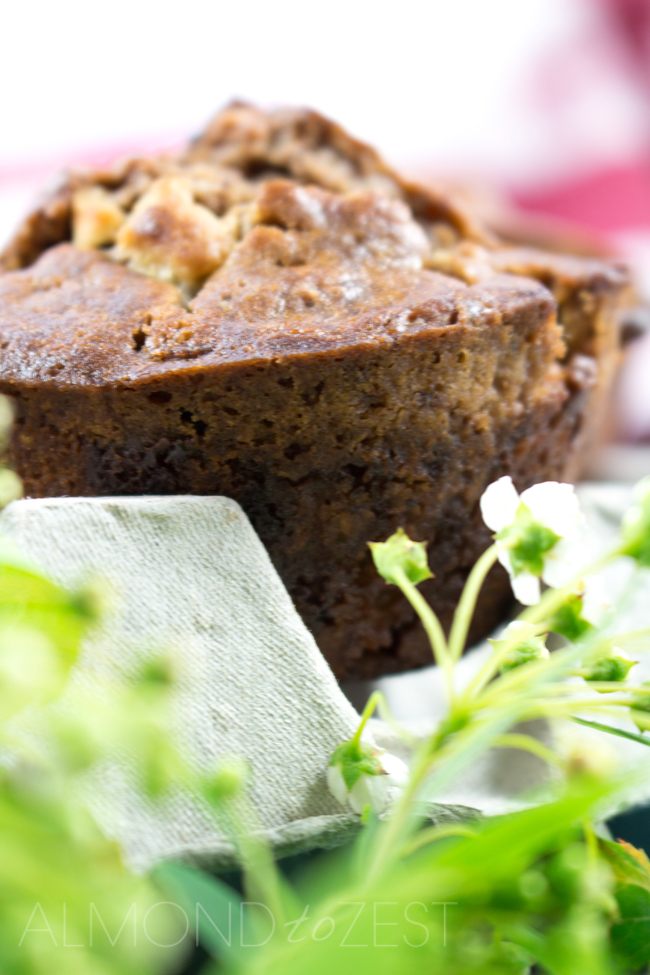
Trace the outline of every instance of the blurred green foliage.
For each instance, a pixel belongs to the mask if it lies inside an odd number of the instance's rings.
[[[582,659],[574,647],[555,653],[550,661],[540,657],[544,632],[575,597],[566,593],[527,613],[536,650],[526,656],[512,635],[500,642],[493,658],[414,757],[412,780],[426,788],[405,790],[402,799],[384,819],[366,807],[358,839],[341,849],[316,855],[300,865],[275,865],[247,798],[250,770],[235,756],[200,781],[185,764],[170,735],[169,706],[175,677],[169,660],[157,657],[144,665],[128,686],[105,688],[100,696],[67,681],[84,634],[102,612],[102,594],[96,585],[71,594],[57,587],[7,542],[0,540],[0,975],[159,975],[179,973],[199,940],[211,958],[201,971],[265,975],[520,975],[545,972],[555,975],[613,975],[642,969],[650,963],[650,861],[637,849],[597,837],[594,825],[627,784],[601,774],[592,755],[581,755],[566,764],[543,745],[507,731],[526,715],[554,713],[565,703],[554,691]],[[190,786],[213,806],[215,817],[236,845],[242,867],[241,885],[179,863],[161,863],[147,876],[138,876],[124,863],[116,844],[104,836],[83,803],[83,784],[88,771],[118,755],[128,758],[149,800],[154,803],[175,788]],[[488,748],[517,744],[562,767],[545,802],[511,815],[431,826],[425,803]],[[413,586],[429,576],[424,546],[400,534],[373,550],[385,578],[404,588],[417,606]],[[463,646],[475,594],[470,587],[450,649],[424,608],[418,609],[450,668]],[[628,546],[646,552],[646,494],[627,530]],[[573,625],[571,636],[590,640],[590,653],[599,649],[597,632]],[[15,477],[0,484],[0,503],[16,494]],[[38,734],[25,734],[24,715],[37,716]],[[475,578],[474,592],[491,563],[487,558]],[[637,719],[644,714],[645,696],[637,696]],[[614,702],[629,711],[629,696]],[[0,441],[4,406],[0,397]]]
[[[0,772],[0,971],[5,975],[111,975],[168,971],[173,950],[154,943],[169,944],[182,921],[170,905],[159,905],[163,897],[150,879],[136,876],[126,868],[114,843],[103,837],[79,798],[79,777],[88,767],[127,740],[141,769],[159,789],[171,782],[170,766],[160,767],[166,747],[160,733],[166,708],[164,687],[151,667],[132,686],[98,700],[72,696],[70,708],[53,710],[47,723],[47,745],[41,748],[11,718],[26,707],[31,711],[60,697],[84,630],[95,618],[97,600],[92,590],[66,594],[29,564],[5,541],[0,546],[0,741],[4,759]]]

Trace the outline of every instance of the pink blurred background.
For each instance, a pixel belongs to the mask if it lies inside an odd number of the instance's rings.
[[[559,232],[584,247],[623,256],[634,269],[641,300],[650,302],[650,0],[400,0],[332,0],[326,5],[310,5],[292,0],[227,4],[212,0],[186,0],[182,3],[116,0],[103,6],[86,0],[4,5],[0,73],[0,242],[7,236],[40,187],[65,165],[105,163],[128,153],[170,147],[199,128],[215,109],[235,96],[263,104],[302,103],[318,108],[377,146],[394,162],[415,174],[446,179],[469,190],[497,220],[516,227],[526,213],[538,237]],[[610,433],[620,446],[605,449],[594,463],[593,475],[625,478],[650,472],[650,331],[630,344],[617,396],[617,418]],[[650,316],[642,309],[634,323],[640,334]]]

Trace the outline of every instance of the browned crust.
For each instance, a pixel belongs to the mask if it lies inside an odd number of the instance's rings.
[[[316,113],[301,109],[269,113],[236,103],[221,113],[185,151],[173,157],[131,160],[108,172],[73,173],[24,223],[0,260],[0,391],[14,398],[18,416],[10,453],[29,493],[35,496],[168,493],[227,494],[243,504],[304,618],[339,677],[365,677],[429,663],[430,651],[408,603],[376,576],[365,545],[401,527],[428,541],[435,582],[423,586],[447,626],[470,566],[488,542],[477,501],[490,480],[509,472],[520,489],[543,479],[575,477],[585,445],[598,426],[617,359],[616,309],[628,281],[625,269],[610,263],[502,246],[450,196],[405,182],[371,149]],[[509,598],[507,579],[497,569],[490,578],[474,637],[496,624]],[[103,244],[82,249],[96,230]],[[84,233],[74,224],[85,213]]]
[[[428,541],[436,583],[428,592],[446,624],[466,571],[489,538],[478,517],[477,500],[488,481],[509,470],[521,487],[542,475],[561,475],[579,434],[580,412],[556,360],[558,336],[552,299],[541,288],[512,300],[498,322],[487,319],[480,324],[449,324],[401,338],[394,344],[367,344],[335,354],[231,363],[211,369],[187,368],[132,384],[71,386],[0,384],[15,399],[18,419],[11,454],[30,495],[69,495],[175,493],[224,494],[241,502],[267,547],[298,608],[340,678],[424,665],[431,655],[399,593],[376,577],[365,542],[385,537],[399,526]],[[494,624],[508,596],[503,581],[492,589],[492,604],[482,608],[481,626]]]

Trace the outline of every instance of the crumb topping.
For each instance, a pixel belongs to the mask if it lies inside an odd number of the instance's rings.
[[[240,225],[239,213],[233,206],[224,217],[218,217],[206,206],[195,201],[193,184],[190,179],[178,176],[166,176],[155,180],[133,208],[127,219],[118,228],[118,233],[104,243],[116,243],[111,257],[137,271],[177,285],[187,297],[193,295],[207,277],[223,264],[237,239]]]
[[[28,267],[45,249],[70,240],[81,249],[107,249],[111,258],[138,271],[176,284],[186,296],[195,293],[205,279],[220,268],[242,229],[241,208],[256,201],[266,184],[281,179],[343,195],[371,190],[407,207],[413,220],[434,246],[451,246],[466,237],[485,242],[489,236],[467,213],[463,205],[445,193],[409,184],[391,170],[375,150],[348,135],[343,129],[314,112],[303,110],[264,112],[247,105],[234,104],[217,115],[202,135],[177,155],[128,160],[108,171],[75,171],[21,226],[0,258],[0,271]]]
[[[116,235],[126,218],[126,213],[117,200],[101,186],[88,186],[77,190],[72,196],[72,243],[81,249],[85,250],[103,247],[114,242]]]
[[[239,355],[270,355],[347,346],[356,342],[382,343],[429,328],[463,327],[500,319],[504,306],[532,302],[551,310],[555,298],[569,350],[584,340],[581,312],[592,291],[617,293],[626,283],[625,273],[610,265],[501,246],[450,194],[406,182],[372,149],[313,111],[302,110],[263,111],[237,103],[220,112],[197,139],[177,154],[131,159],[109,170],[72,172],[24,222],[0,257],[0,326],[8,328],[4,355],[21,361],[23,343],[75,345],[76,320],[95,331],[86,358],[117,367],[117,347],[138,373],[146,361],[156,363],[214,355],[223,362]],[[70,362],[82,361],[78,348]]]

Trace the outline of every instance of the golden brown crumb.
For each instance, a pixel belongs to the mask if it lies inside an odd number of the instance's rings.
[[[172,176],[157,179],[138,202],[117,236],[115,255],[118,260],[126,262],[130,268],[177,285],[186,293],[194,293],[207,276],[223,264],[237,238],[237,220],[216,217],[206,206],[194,202],[191,182],[183,177]]]
[[[88,186],[74,192],[72,204],[73,243],[82,250],[97,248],[114,243],[118,231],[126,218],[126,214],[108,191],[99,186]]]
[[[474,284],[489,280],[497,273],[490,259],[490,252],[480,245],[470,241],[463,241],[450,248],[441,248],[433,250],[425,260],[425,266],[430,269],[459,278],[469,284]]]

